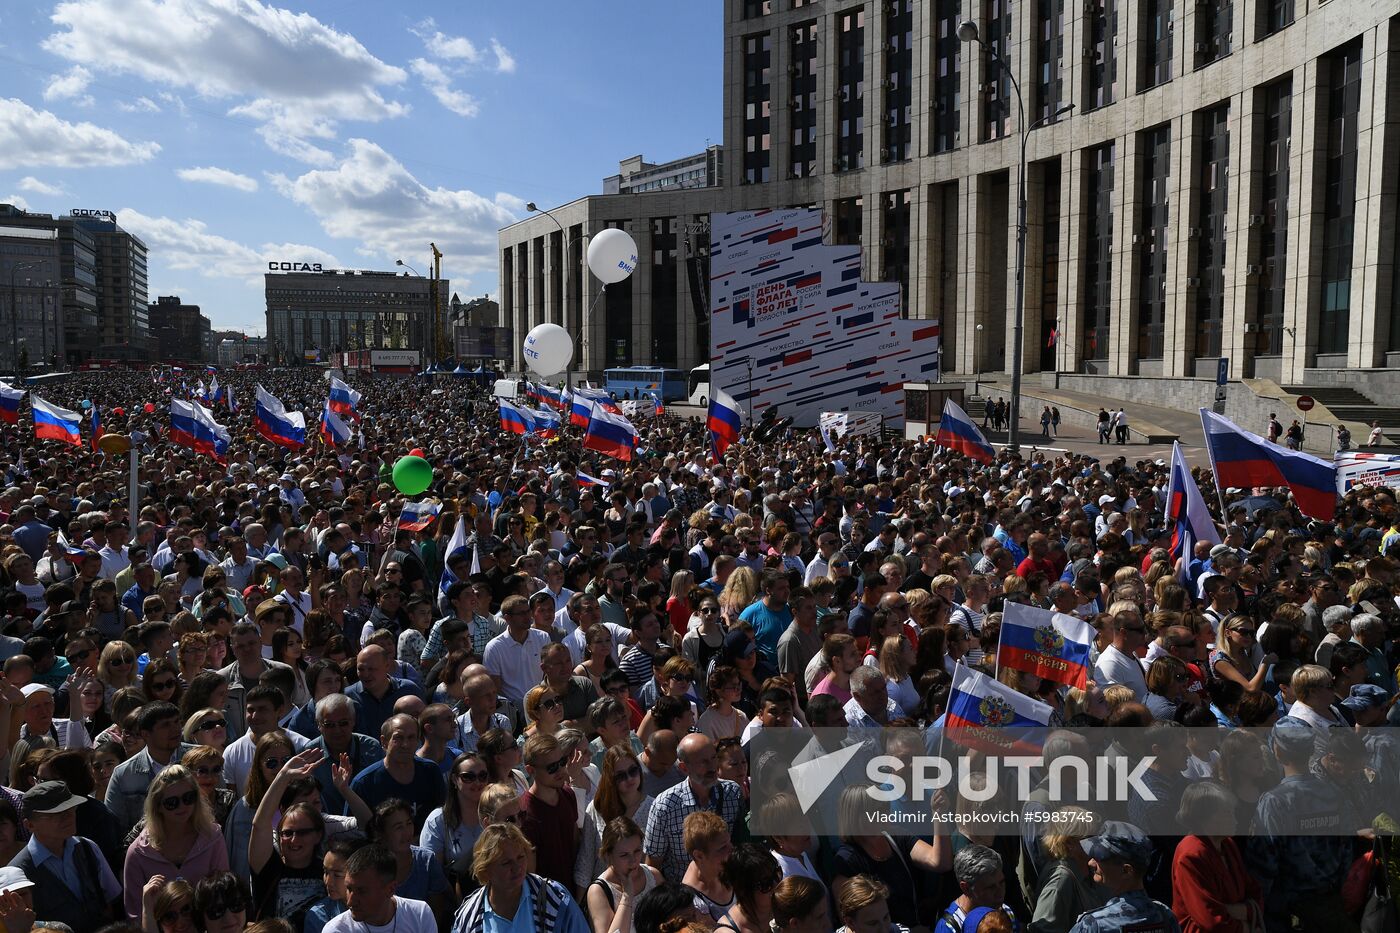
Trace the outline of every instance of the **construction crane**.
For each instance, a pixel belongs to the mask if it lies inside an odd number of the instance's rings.
[[[430,265],[430,288],[431,318],[434,334],[434,357],[436,362],[440,362],[448,358],[451,352],[448,340],[444,302],[440,301],[441,263],[444,254],[430,241],[432,257]]]

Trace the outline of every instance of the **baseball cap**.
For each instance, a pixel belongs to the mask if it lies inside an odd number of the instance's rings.
[[[50,694],[54,694],[55,690],[51,687],[45,684],[36,682],[32,682],[21,688],[22,695],[26,700],[37,693],[44,692]]]
[[[49,815],[62,813],[80,806],[85,801],[83,797],[73,794],[64,783],[57,781],[45,781],[34,786],[23,794],[22,815],[26,820],[35,815]]]
[[[1349,696],[1341,701],[1341,705],[1353,712],[1362,712],[1371,709],[1385,706],[1389,699],[1387,692],[1382,688],[1374,684],[1363,683],[1352,686]]]
[[[1218,544],[1211,548],[1210,553],[1210,557],[1213,559],[1224,555],[1231,552],[1233,549],[1228,545],[1223,544]]]
[[[0,867],[0,895],[11,893],[33,887],[34,883],[27,877],[21,869],[8,866]]]
[[[1082,849],[1091,859],[1124,861],[1137,865],[1147,865],[1155,853],[1151,841],[1142,830],[1130,823],[1112,820],[1104,822],[1100,834],[1080,841]]]
[[[285,557],[279,553],[274,552],[268,555],[265,559],[266,562],[274,565],[280,570],[284,570],[288,568],[288,563]]]
[[[736,658],[746,658],[752,655],[756,649],[756,645],[746,632],[735,630],[726,634],[723,645],[726,652]]]

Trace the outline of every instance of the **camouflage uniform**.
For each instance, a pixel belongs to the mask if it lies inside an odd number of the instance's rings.
[[[1070,933],[1116,933],[1130,929],[1135,933],[1180,933],[1180,927],[1169,907],[1153,899],[1144,890],[1133,890],[1113,898],[1104,906],[1096,910],[1083,914],[1071,929]]]

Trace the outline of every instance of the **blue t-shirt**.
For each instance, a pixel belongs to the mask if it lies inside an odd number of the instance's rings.
[[[427,902],[430,896],[448,891],[448,881],[443,867],[431,850],[418,846],[411,846],[411,869],[409,875],[398,887],[395,893],[401,897]]]
[[[770,609],[761,598],[740,613],[740,618],[754,627],[757,648],[764,658],[775,666],[777,662],[777,646],[782,635],[792,622],[793,615],[789,606],[785,605],[778,611]]]
[[[387,770],[382,760],[375,763],[354,777],[351,783],[351,789],[362,798],[371,810],[389,798],[399,798],[409,803],[413,808],[415,832],[420,832],[429,813],[434,809],[442,805],[445,795],[445,783],[437,765],[424,759],[415,757],[413,779],[407,784],[400,783]]]
[[[324,897],[308,908],[303,925],[303,933],[321,933],[327,923],[346,909],[344,904],[328,897]]]

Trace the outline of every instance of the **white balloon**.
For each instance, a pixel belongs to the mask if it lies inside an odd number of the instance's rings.
[[[542,323],[531,330],[525,338],[522,349],[526,364],[532,371],[541,376],[551,376],[565,371],[573,357],[574,349],[572,338],[563,327],[552,323]]]
[[[613,284],[622,281],[632,274],[638,262],[637,247],[633,238],[622,229],[608,228],[598,233],[590,240],[587,252],[588,265],[595,276],[605,284]]]

